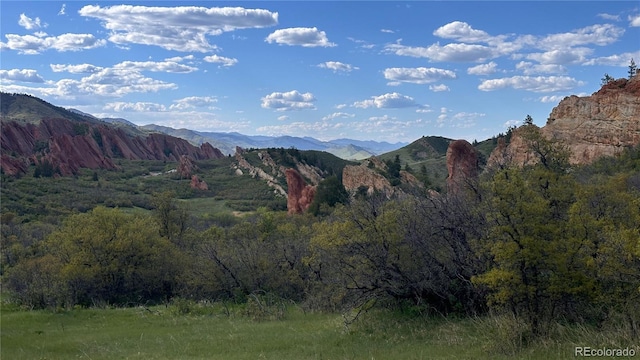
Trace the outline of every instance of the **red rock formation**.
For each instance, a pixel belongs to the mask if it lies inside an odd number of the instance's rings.
[[[192,175],[191,179],[190,186],[192,189],[204,190],[208,190],[208,186],[206,182],[202,180],[199,179],[197,175]]]
[[[640,74],[630,80],[619,79],[606,84],[598,91],[590,96],[583,97],[573,96],[564,98],[551,112],[546,124],[540,131],[548,139],[554,139],[566,146],[571,151],[570,164],[588,164],[601,157],[616,155],[628,147],[640,145]],[[488,167],[500,162],[509,161],[518,166],[536,161],[518,132],[520,128],[515,130],[507,147],[497,147],[488,160]]]
[[[448,174],[447,182],[448,190],[452,192],[458,191],[468,179],[475,179],[478,175],[478,154],[476,149],[466,140],[455,140],[450,143],[446,154]]]
[[[185,155],[181,155],[180,158],[179,165],[178,163],[177,171],[180,176],[180,178],[187,178],[191,177],[192,174],[195,169],[195,165],[189,157]]]
[[[285,174],[288,187],[287,198],[287,208],[289,214],[300,214],[307,210],[312,202],[316,192],[316,187],[314,186],[307,185],[305,181],[297,170],[293,169],[286,169]]]
[[[375,170],[368,167],[367,162],[366,162],[358,166],[354,166],[348,165],[344,167],[342,177],[343,185],[348,192],[355,193],[362,186],[367,187],[367,193],[371,195],[375,191],[379,191],[390,197],[394,192],[394,190],[389,181],[389,180]]]
[[[185,140],[162,134],[152,134],[147,137],[127,135],[124,130],[103,124],[86,122],[80,122],[63,119],[44,119],[38,124],[23,124],[16,122],[1,122],[1,142],[2,160],[0,164],[5,173],[14,175],[26,172],[26,167],[15,166],[27,159],[33,164],[40,156],[50,161],[61,170],[62,175],[75,174],[81,168],[95,168],[113,169],[117,168],[112,158],[122,158],[132,160],[155,160],[178,161],[182,154],[193,160],[200,160],[225,157],[219,150],[206,143],[199,148],[192,145]]]

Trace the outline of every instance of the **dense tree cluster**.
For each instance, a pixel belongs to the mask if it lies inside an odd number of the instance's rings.
[[[200,300],[231,300],[241,302],[257,292],[267,293],[316,309],[341,310],[367,308],[374,305],[410,306],[423,312],[470,315],[493,311],[510,313],[526,323],[532,334],[545,334],[554,321],[586,322],[603,325],[613,321],[625,323],[637,339],[640,315],[640,149],[630,149],[617,158],[606,158],[589,166],[569,167],[566,148],[541,136],[535,127],[528,127],[523,136],[539,162],[520,168],[507,166],[489,171],[454,194],[403,194],[392,198],[376,193],[348,198],[336,177],[327,178],[318,188],[320,203],[312,214],[294,215],[262,209],[248,216],[220,221],[190,221],[187,209],[169,193],[156,194],[151,215],[135,215],[101,207],[69,217],[42,241],[30,243],[19,242],[20,230],[10,215],[2,218],[2,239],[3,282],[14,300],[31,307],[112,304],[123,305],[169,301],[173,298]]]

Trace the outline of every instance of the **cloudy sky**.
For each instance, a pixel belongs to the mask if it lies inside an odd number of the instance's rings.
[[[111,2],[1,1],[0,75],[2,91],[32,94],[60,106],[75,108],[99,117],[120,117],[141,125],[153,123],[176,128],[249,134],[311,136],[324,140],[343,138],[396,142],[412,141],[424,135],[483,140],[505,130],[511,124],[519,124],[528,114],[542,127],[553,107],[566,95],[588,95],[596,91],[605,72],[616,78],[625,77],[631,57],[640,64],[640,7],[637,1],[485,2],[379,1],[329,2],[153,1]]]

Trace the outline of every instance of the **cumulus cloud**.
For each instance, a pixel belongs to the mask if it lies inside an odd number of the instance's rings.
[[[386,84],[394,86],[403,83],[426,84],[433,82],[452,79],[456,79],[456,75],[454,71],[444,69],[419,67],[420,68],[388,68],[384,70],[384,78],[391,81]]]
[[[525,75],[544,74],[559,74],[566,73],[566,69],[564,66],[555,64],[535,64],[528,62],[522,61],[516,64],[516,69],[522,71]]]
[[[157,46],[170,50],[204,52],[215,50],[216,46],[209,43],[206,37],[238,29],[253,28],[261,28],[276,25],[278,21],[278,13],[260,9],[247,9],[240,7],[214,7],[210,8],[191,6],[169,7],[157,7],[122,5],[103,7],[95,5],[86,5],[78,11],[81,16],[90,17],[101,20],[103,26],[111,32],[109,40],[117,44],[139,44]]]
[[[174,100],[174,103],[170,107],[171,110],[185,110],[195,108],[201,108],[206,107],[210,109],[214,109],[216,108],[212,105],[218,102],[217,98],[208,96],[194,96],[190,97],[186,97],[181,99]]]
[[[526,59],[534,60],[542,64],[556,64],[560,65],[571,64],[578,64],[584,62],[589,55],[593,53],[592,49],[584,47],[577,48],[572,48],[556,49],[541,53],[533,53],[526,55]]]
[[[323,121],[327,121],[336,119],[337,118],[351,118],[355,117],[355,114],[348,113],[342,112],[336,112],[322,118]]]
[[[298,27],[294,28],[279,29],[268,35],[265,41],[269,43],[276,43],[282,45],[310,47],[332,47],[337,45],[329,41],[324,31],[319,31],[316,27],[310,28]]]
[[[30,69],[12,69],[10,70],[0,70],[0,79],[10,81],[26,82],[35,83],[43,83],[44,79],[38,74],[36,70]]]
[[[493,61],[488,63],[470,67],[467,69],[467,73],[471,75],[489,75],[494,73],[497,72],[497,64]]]
[[[629,64],[631,58],[637,59],[640,58],[640,50],[635,52],[631,52],[619,54],[616,54],[604,57],[593,58],[589,60],[584,62],[583,65],[596,65],[617,66],[627,67]]]
[[[314,103],[316,100],[312,93],[301,93],[296,90],[293,90],[288,92],[274,92],[262,98],[262,107],[268,109],[274,109],[278,111],[287,111],[309,109],[315,109]]]
[[[427,47],[412,47],[397,43],[395,44],[389,44],[385,46],[385,51],[393,53],[397,55],[423,58],[427,58],[433,61],[442,62],[474,62],[483,61],[500,56],[499,52],[492,48],[484,45],[457,43],[453,43],[442,46],[438,43],[433,44]]]
[[[629,16],[628,19],[630,23],[629,25],[632,27],[640,27],[640,14],[638,15]]]
[[[352,106],[359,108],[368,108],[372,107],[379,108],[402,108],[415,107],[419,107],[422,105],[417,104],[412,97],[406,96],[395,92],[393,93],[389,93],[378,96],[373,96],[371,99],[355,102]]]
[[[432,35],[447,39],[454,39],[458,41],[475,43],[476,42],[484,42],[490,40],[491,38],[489,34],[481,30],[474,29],[467,23],[459,21],[454,21],[439,28],[434,31]]]
[[[93,34],[75,34],[69,33],[56,36],[48,36],[42,32],[35,35],[28,35],[6,34],[7,43],[0,43],[0,46],[4,49],[16,50],[21,54],[35,55],[51,49],[61,52],[70,51],[77,51],[91,49],[106,45],[105,39],[97,39]]]
[[[572,32],[553,34],[546,36],[538,41],[538,46],[545,49],[560,49],[591,44],[602,46],[610,44],[618,40],[624,33],[624,29],[611,24],[597,24],[572,31]]]
[[[41,18],[37,17],[34,19],[32,19],[27,16],[23,13],[22,12],[19,19],[18,24],[28,30],[33,30],[38,29],[42,27],[46,27],[48,25],[46,24],[42,24],[40,19]]]
[[[436,92],[450,91],[449,87],[443,84],[438,84],[440,85],[430,85],[429,88],[431,91]]]
[[[164,105],[155,103],[147,102],[112,102],[106,104],[103,108],[103,110],[118,112],[151,112],[166,111],[166,107]]]
[[[204,57],[204,60],[211,63],[217,63],[222,65],[220,66],[228,67],[232,66],[238,63],[238,59],[232,58],[224,57],[216,55],[210,55],[212,56],[208,56]]]
[[[333,70],[333,72],[350,72],[354,70],[359,70],[359,68],[351,65],[335,61],[328,61],[317,65],[319,66],[317,67],[329,69]]]
[[[485,80],[478,87],[478,89],[484,91],[492,91],[506,88],[510,88],[535,92],[549,92],[569,90],[579,86],[585,85],[583,81],[579,81],[573,78],[565,76],[550,76],[546,77],[542,76],[533,77],[529,76],[513,76],[513,77]]]
[[[129,61],[125,61],[120,63],[113,66],[114,69],[125,69],[135,71],[148,71],[155,72],[178,73],[188,73],[193,72],[198,70],[197,68],[189,66],[172,61],[165,61],[159,62],[149,61],[143,62]]]
[[[49,64],[53,72],[67,72],[75,74],[89,73],[93,73],[101,70],[104,68],[89,64],[83,64],[72,65],[68,64]]]

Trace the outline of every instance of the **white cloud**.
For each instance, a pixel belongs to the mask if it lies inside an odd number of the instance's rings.
[[[604,57],[600,57],[591,59],[583,63],[582,65],[597,65],[616,66],[620,66],[625,67],[629,65],[630,59],[640,59],[640,51],[632,52],[628,53],[616,54]]]
[[[166,111],[166,107],[164,105],[155,103],[147,102],[112,102],[106,104],[102,109],[105,110],[119,112],[151,112]]]
[[[57,15],[65,15],[66,13],[66,4],[64,3],[63,2],[62,6]]]
[[[278,13],[260,9],[247,9],[239,7],[214,7],[210,8],[191,6],[169,7],[156,7],[121,5],[102,7],[88,4],[78,11],[81,16],[97,18],[102,22],[103,26],[111,32],[110,41],[119,44],[141,44],[161,47],[167,50],[205,52],[215,50],[216,46],[209,43],[206,37],[238,29],[253,28],[261,28],[276,25],[278,21]]]
[[[193,72],[198,70],[197,68],[171,61],[154,62],[152,61],[141,62],[129,61],[125,61],[120,63],[113,66],[114,69],[124,69],[134,71],[148,71],[155,72],[178,73],[188,73]]]
[[[489,75],[494,73],[497,72],[497,64],[493,61],[488,63],[470,67],[467,69],[467,73],[471,75]]]
[[[555,64],[535,64],[528,62],[522,61],[516,64],[516,69],[522,71],[525,75],[546,74],[561,74],[566,73],[566,69],[564,66]]]
[[[511,88],[535,92],[550,92],[568,90],[584,85],[584,81],[579,81],[573,78],[564,76],[550,76],[546,77],[540,76],[535,77],[527,76],[514,76],[512,77],[487,80],[483,81],[478,87],[479,90],[486,91],[492,91],[507,88]]]
[[[319,67],[333,70],[333,72],[350,72],[354,70],[359,70],[359,68],[351,65],[335,61],[329,61],[316,65]]]
[[[380,31],[384,33],[391,33],[391,34],[395,33],[395,31],[388,29],[381,29]]]
[[[38,29],[42,27],[47,27],[47,24],[42,24],[40,18],[36,16],[35,20],[30,18],[23,13],[22,13],[18,22],[18,24],[28,30],[33,30]]]
[[[283,115],[280,116],[276,119],[280,121],[285,121],[289,119],[289,116]]]
[[[629,26],[634,27],[640,27],[640,15],[636,15],[632,16],[629,16],[628,19],[630,23]]]
[[[182,62],[186,60],[194,60],[196,56],[192,55],[188,55],[186,56],[177,56],[169,58],[164,59],[164,61],[173,62]]]
[[[44,79],[38,74],[36,70],[30,69],[13,69],[9,70],[0,70],[0,79],[4,80],[13,81],[25,82],[36,83],[44,83]]]
[[[390,44],[385,46],[385,51],[394,53],[395,55],[427,58],[433,61],[444,62],[475,62],[484,61],[498,56],[499,52],[487,46],[475,44],[453,43],[441,46],[438,42],[428,47],[413,47],[397,44]]]
[[[454,21],[439,28],[434,31],[433,35],[443,38],[449,39],[453,39],[464,42],[486,42],[492,38],[484,31],[474,29],[467,23],[458,21]]]
[[[355,102],[352,106],[359,108],[368,108],[372,107],[379,108],[400,108],[417,107],[421,107],[415,101],[412,97],[406,96],[395,92],[393,93],[389,93],[378,96],[373,96],[371,99]]]
[[[323,121],[327,121],[336,119],[337,118],[351,118],[355,117],[355,114],[348,113],[342,112],[336,112],[322,118]]]
[[[262,107],[268,109],[274,109],[278,111],[285,111],[309,109],[315,109],[314,103],[316,100],[312,93],[301,93],[296,90],[293,90],[288,92],[274,92],[262,98]]]
[[[89,64],[83,64],[72,65],[58,64],[49,64],[53,72],[67,72],[75,74],[89,73],[94,73],[103,69],[104,68]]]
[[[222,65],[220,66],[228,67],[232,66],[238,63],[238,59],[232,58],[224,57],[216,55],[210,55],[212,56],[207,56],[202,59],[204,60],[211,63],[217,63]]]
[[[56,36],[45,36],[47,35],[39,32],[38,36],[30,35],[26,35],[6,34],[7,42],[0,45],[4,49],[16,50],[21,54],[34,55],[52,49],[62,52],[69,51],[77,51],[91,49],[105,45],[106,41],[102,39],[96,39],[94,35],[90,34],[75,34],[69,33]]]
[[[438,84],[440,85],[430,85],[429,88],[431,91],[436,92],[450,91],[449,87],[443,84]]]
[[[276,43],[282,45],[287,45],[292,46],[296,45],[306,47],[332,47],[337,45],[328,41],[325,31],[319,31],[316,27],[310,28],[299,27],[293,28],[279,29],[268,35],[265,41],[269,43]]]
[[[594,52],[591,48],[580,47],[578,48],[572,48],[556,49],[541,53],[531,53],[526,56],[527,59],[534,60],[543,64],[556,64],[560,65],[569,64],[578,64],[584,62],[587,57]]]
[[[212,105],[218,102],[217,98],[208,96],[193,96],[191,97],[187,97],[180,99],[174,100],[174,103],[170,107],[171,110],[183,110],[195,108],[201,108],[206,107],[212,110],[216,108]]]
[[[549,95],[547,96],[543,96],[539,98],[539,101],[543,103],[558,103],[567,96],[565,95]]]
[[[616,21],[620,21],[620,16],[606,13],[600,13],[596,15],[602,19]]]
[[[398,85],[401,83],[425,84],[450,79],[456,79],[456,75],[454,71],[444,69],[419,67],[420,68],[388,68],[384,70],[384,78],[391,81],[387,85]]]
[[[592,44],[602,46],[610,44],[618,40],[623,35],[625,30],[611,24],[597,24],[572,31],[572,32],[553,34],[545,37],[539,40],[537,45],[544,49],[564,49],[577,46]]]

